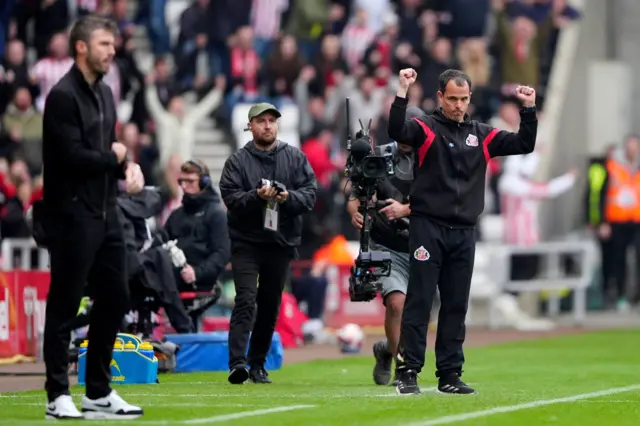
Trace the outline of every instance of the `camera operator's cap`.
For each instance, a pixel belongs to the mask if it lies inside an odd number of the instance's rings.
[[[253,105],[250,109],[248,113],[248,120],[249,122],[254,118],[263,114],[267,112],[272,112],[277,118],[281,118],[281,114],[278,110],[273,104],[267,103],[259,103]],[[245,131],[249,130],[247,127]]]

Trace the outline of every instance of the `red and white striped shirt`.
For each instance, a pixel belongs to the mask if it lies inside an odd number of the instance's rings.
[[[358,66],[366,50],[375,38],[376,34],[372,29],[366,26],[360,26],[350,22],[345,28],[342,34],[342,49],[343,55],[349,67],[353,71],[357,65]]]
[[[36,108],[43,113],[45,100],[47,96],[55,84],[69,71],[75,61],[70,57],[59,59],[48,57],[40,60],[36,63],[32,69],[31,74],[37,81],[40,87],[40,94],[36,100]]]
[[[505,167],[505,173],[501,176],[498,187],[501,200],[501,208],[504,221],[504,232],[503,239],[505,243],[524,247],[537,244],[540,240],[538,213],[540,202],[546,199],[554,198],[570,189],[575,184],[575,174],[568,173],[545,183],[534,182],[529,177]],[[507,161],[516,159],[511,157]]]
[[[280,29],[282,13],[289,7],[289,0],[253,0],[250,21],[255,37],[270,40],[275,38]]]

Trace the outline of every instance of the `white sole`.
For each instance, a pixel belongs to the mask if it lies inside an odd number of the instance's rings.
[[[54,421],[61,420],[81,420],[84,418],[81,414],[79,417],[71,416],[57,416],[50,414],[46,414],[45,416],[45,420],[50,420]]]
[[[421,396],[421,394],[407,393],[409,394],[404,393],[406,394],[401,393],[398,387],[396,385],[395,391],[396,389],[396,393],[400,396],[406,397],[409,396]]]
[[[119,414],[111,413],[100,411],[85,411],[83,413],[84,419],[89,420],[134,420],[142,416],[142,413],[136,414]]]

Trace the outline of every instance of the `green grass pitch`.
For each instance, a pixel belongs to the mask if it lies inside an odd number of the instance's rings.
[[[226,383],[226,373],[161,375],[161,383],[156,385],[118,386],[117,390],[130,402],[141,405],[146,410],[144,418],[130,422],[119,421],[118,425],[153,424],[157,425],[220,424],[247,426],[376,425],[431,426],[445,424],[468,426],[556,425],[561,426],[640,426],[640,329],[583,334],[552,339],[505,344],[467,350],[464,379],[480,392],[475,396],[436,395],[432,351],[427,354],[427,366],[421,375],[422,396],[399,397],[392,387],[374,386],[371,375],[373,360],[370,356],[289,365],[270,374],[275,384],[234,386]],[[0,396],[0,424],[22,425],[49,424],[44,419],[44,392],[6,393]],[[74,388],[74,398],[79,404],[82,388]]]

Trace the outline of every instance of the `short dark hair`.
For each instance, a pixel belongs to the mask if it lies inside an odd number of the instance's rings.
[[[439,79],[439,91],[444,94],[448,83],[453,80],[455,84],[459,87],[465,86],[465,82],[468,85],[470,90],[471,90],[472,83],[470,77],[462,71],[453,69],[448,69],[440,74]]]
[[[117,36],[119,32],[116,23],[110,19],[94,15],[87,15],[77,20],[73,25],[70,31],[69,40],[70,51],[74,59],[77,55],[76,46],[77,41],[83,41],[88,44],[91,36],[94,31],[101,29],[108,31]]]
[[[202,177],[210,174],[209,168],[205,164],[200,161],[195,160],[191,160],[186,162],[181,165],[181,172],[189,174],[196,174],[200,177]]]

